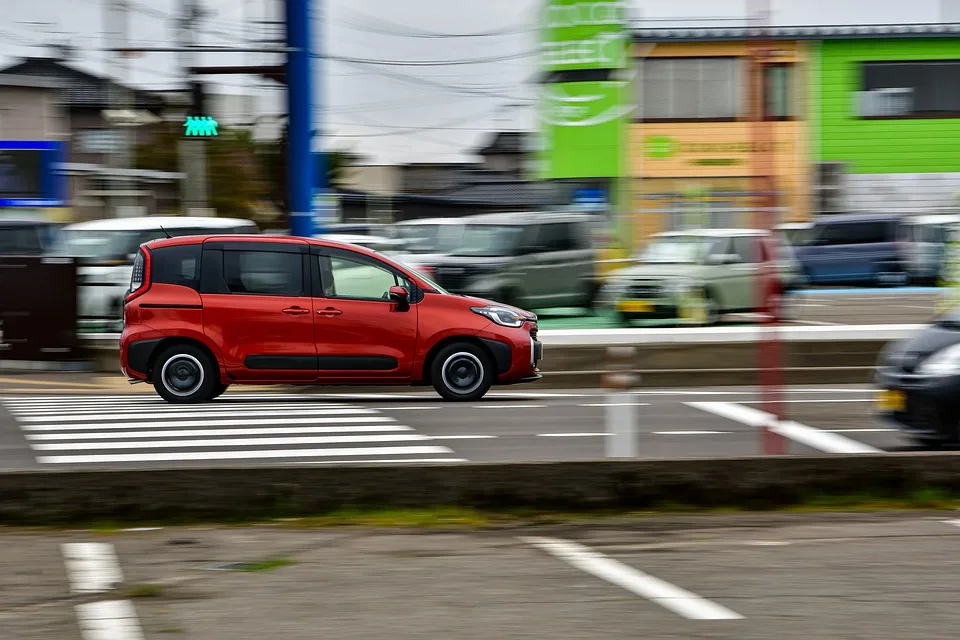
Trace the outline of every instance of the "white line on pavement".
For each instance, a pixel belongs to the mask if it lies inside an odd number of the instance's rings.
[[[483,404],[481,405],[475,405],[470,408],[477,409],[520,409],[541,408],[545,408],[549,405],[541,404],[513,404],[503,405]]]
[[[605,433],[570,432],[572,433],[547,433],[537,434],[537,437],[601,437],[609,435]]]
[[[492,439],[496,439],[499,437],[495,435],[436,435],[434,436],[427,436],[428,439],[433,440],[471,440]]]
[[[115,413],[82,416],[82,420],[107,422],[122,420],[148,420],[162,415],[165,419],[209,417],[221,417],[226,418],[238,415],[234,410],[229,411],[221,411],[205,412],[189,411],[159,414],[155,413]],[[303,416],[363,415],[369,415],[378,413],[375,409],[354,408],[334,409],[305,410],[296,412],[296,417]],[[34,416],[18,418],[20,422],[36,423],[69,422],[76,420],[78,416],[64,415],[54,415],[39,417]],[[277,416],[277,410],[246,412],[242,414],[244,418]]]
[[[881,453],[881,450],[843,436],[791,421],[777,422],[775,416],[766,412],[732,403],[720,402],[690,402],[686,405],[753,427],[762,427],[767,426],[775,433],[810,447],[829,453]]]
[[[888,428],[850,428],[848,429],[825,429],[822,431],[833,433],[868,433],[891,432],[897,431],[896,429]]]
[[[299,427],[256,429],[171,429],[156,431],[110,431],[71,433],[26,433],[25,437],[32,441],[133,439],[142,438],[198,437],[248,436],[255,435],[314,434],[412,431],[412,427],[391,424],[379,426],[327,427]]]
[[[439,406],[425,405],[420,406],[404,406],[388,407],[378,408],[382,411],[392,411],[415,410],[419,411],[424,410],[437,410],[443,408]]]
[[[76,606],[76,611],[82,638],[86,640],[143,640],[144,636],[133,604],[128,600],[115,600],[113,601],[101,601],[82,604]]]
[[[44,424],[20,424],[21,429],[25,431],[86,431],[153,428],[160,429],[171,427],[255,426],[280,425],[291,425],[357,423],[377,424],[397,422],[394,418],[383,416],[344,416],[342,417],[297,418],[246,420],[181,420],[126,423],[128,422],[110,423]]]
[[[338,457],[382,456],[397,455],[433,455],[454,453],[449,448],[441,446],[411,446],[409,447],[382,447],[360,448],[260,450],[238,451],[183,451],[164,453],[84,455],[52,456],[41,456],[37,459],[40,464],[90,464],[128,462],[156,462],[179,461],[222,460],[291,458]]]
[[[762,400],[752,401],[739,401],[740,404],[760,405],[781,403],[790,404],[796,403],[799,404],[817,404],[840,403],[870,403],[874,402],[874,398],[856,398],[852,399],[848,398],[840,399],[813,399],[808,398],[804,399],[787,399],[774,402]]]
[[[945,524],[951,525],[953,526],[960,527],[960,519],[951,519],[941,521]]]
[[[231,438],[200,440],[185,439],[181,440],[104,442],[61,442],[30,445],[35,451],[76,451],[116,449],[216,448],[239,447],[280,446],[401,442],[411,442],[428,440],[426,436],[415,434],[392,434],[382,435],[330,436],[261,438]]]
[[[256,404],[238,404],[233,406],[215,405],[211,404],[190,406],[178,405],[152,405],[120,406],[109,404],[81,407],[65,407],[61,404],[42,408],[23,408],[7,407],[13,414],[19,416],[29,416],[65,414],[76,415],[121,412],[149,411],[157,415],[187,411],[199,414],[228,411],[239,414],[257,411],[264,411],[297,413],[305,411],[340,409],[350,409],[357,410],[363,407],[340,404],[334,405],[312,405],[281,403],[275,405],[258,403]]]
[[[78,594],[89,594],[106,592],[116,588],[123,582],[123,575],[120,568],[113,545],[106,543],[63,543],[61,547],[72,592]]]
[[[550,554],[585,572],[607,581],[689,619],[700,620],[720,620],[743,619],[742,615],[713,602],[653,576],[642,572],[580,544],[564,540],[539,537],[525,537],[520,540]]]
[[[372,460],[364,459],[328,461],[330,460],[312,461],[297,461],[282,463],[289,465],[337,465],[360,464],[373,464],[377,465],[386,464],[416,464],[433,463],[440,464],[463,463],[470,461],[465,458],[409,458],[407,459],[386,459]]]
[[[725,434],[731,432],[725,431],[706,431],[690,430],[688,431],[681,430],[677,431],[663,431],[651,432],[652,434],[659,435],[706,435]]]

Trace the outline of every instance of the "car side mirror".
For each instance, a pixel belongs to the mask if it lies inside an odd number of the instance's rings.
[[[399,286],[392,286],[389,290],[389,297],[391,301],[398,305],[398,308],[403,309],[409,305],[409,293],[406,288]]]

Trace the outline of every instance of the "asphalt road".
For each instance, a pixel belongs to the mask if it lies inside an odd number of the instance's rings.
[[[531,386],[528,391],[494,391],[477,403],[453,404],[442,402],[433,392],[401,390],[392,393],[295,395],[278,392],[228,392],[220,400],[200,406],[170,406],[151,393],[13,393],[0,391],[0,468],[143,467],[194,465],[279,464],[430,463],[591,459],[604,458],[609,438],[605,418],[612,412],[632,411],[637,456],[655,458],[741,456],[776,451],[765,447],[760,427],[769,423],[764,396],[751,388],[652,389],[614,397],[597,390],[538,392]],[[771,445],[791,454],[899,451],[911,448],[894,430],[873,420],[873,390],[867,386],[790,387],[784,395],[785,418],[793,422],[783,425]]]
[[[0,531],[0,637],[21,640],[92,640],[96,638],[158,638],[220,640],[251,638],[457,639],[524,638],[535,640],[618,638],[761,640],[955,638],[960,615],[956,605],[960,576],[949,561],[960,542],[960,528],[951,513],[677,516],[592,522],[588,524],[470,530],[297,529],[295,522],[266,527],[211,527],[58,533]],[[228,570],[236,562],[247,571]]]

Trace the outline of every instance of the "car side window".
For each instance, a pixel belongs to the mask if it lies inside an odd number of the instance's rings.
[[[708,254],[710,256],[719,256],[731,254],[733,251],[730,240],[727,238],[718,238],[712,245]]]
[[[179,285],[199,290],[200,270],[201,244],[190,245],[173,246],[156,249],[151,252],[151,279],[153,283]]]
[[[411,292],[411,286],[408,280],[385,267],[378,266],[362,258],[356,259],[338,254],[328,256],[322,255],[318,257],[324,297],[360,300],[389,300],[389,289],[394,286],[402,286]]]
[[[548,252],[567,251],[573,249],[572,229],[570,223],[550,223],[542,226],[539,239],[537,244],[544,247],[544,250]]]
[[[303,262],[300,253],[287,253],[268,251],[247,251],[225,250],[223,254],[223,277],[228,293],[271,296],[300,296],[304,294]]]
[[[733,253],[738,254],[744,263],[752,264],[759,262],[759,253],[757,245],[756,238],[744,236],[745,237],[737,237],[733,239]]]

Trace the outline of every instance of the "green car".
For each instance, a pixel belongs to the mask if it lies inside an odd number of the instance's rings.
[[[615,312],[623,323],[638,320],[680,321],[684,323],[705,325],[717,322],[722,314],[753,312],[777,299],[777,308],[782,310],[782,295],[798,287],[801,283],[800,268],[788,245],[778,242],[770,232],[748,229],[699,229],[655,234],[632,266],[612,273],[601,292],[599,305]],[[772,258],[772,279],[761,289],[764,261]]]

